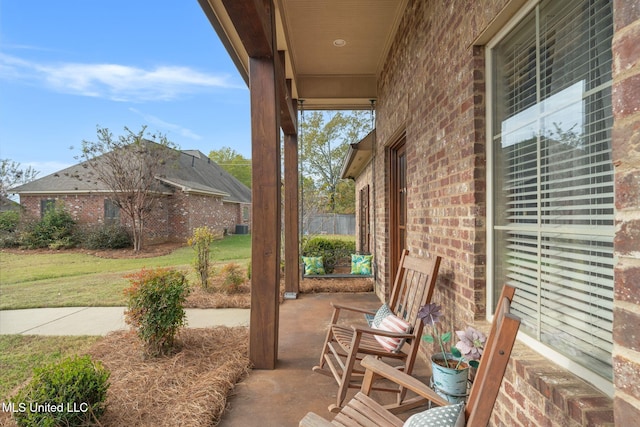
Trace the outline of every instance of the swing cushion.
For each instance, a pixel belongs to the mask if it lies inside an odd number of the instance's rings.
[[[323,262],[323,257],[303,257],[302,258],[304,266],[305,275],[324,275],[325,273]]]
[[[367,255],[351,254],[351,274],[358,275],[372,275],[372,269],[371,265],[373,256],[371,255]]]

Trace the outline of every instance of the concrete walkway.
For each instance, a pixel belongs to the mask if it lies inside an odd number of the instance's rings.
[[[127,328],[124,319],[124,307],[64,307],[62,308],[48,308],[13,310],[0,311],[0,334],[47,335],[105,335],[109,332]],[[187,309],[187,327],[198,328],[223,325],[230,326],[249,326],[250,309]]]

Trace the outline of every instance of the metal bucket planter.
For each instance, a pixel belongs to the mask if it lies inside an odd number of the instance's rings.
[[[445,358],[442,353],[431,355],[432,367],[431,387],[442,397],[453,403],[457,403],[464,402],[468,394],[468,387],[469,365],[465,362],[460,363],[457,370],[455,368],[459,360],[449,353],[446,354],[446,359],[449,363],[450,367],[445,367]]]

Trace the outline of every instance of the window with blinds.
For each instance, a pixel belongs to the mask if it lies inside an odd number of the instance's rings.
[[[614,202],[613,169],[611,158],[611,76],[612,2],[603,0],[568,0],[564,1],[542,1],[521,21],[490,49],[492,105],[490,122],[492,126],[493,261],[495,293],[500,294],[500,285],[508,283],[518,288],[512,309],[523,319],[522,330],[544,344],[605,378],[611,378],[613,271]]]

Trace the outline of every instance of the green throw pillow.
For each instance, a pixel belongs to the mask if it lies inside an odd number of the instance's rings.
[[[358,275],[372,275],[372,261],[373,255],[365,255],[351,254],[351,274]]]
[[[302,257],[302,258],[304,266],[305,275],[324,275],[325,273],[323,262],[323,257]]]

